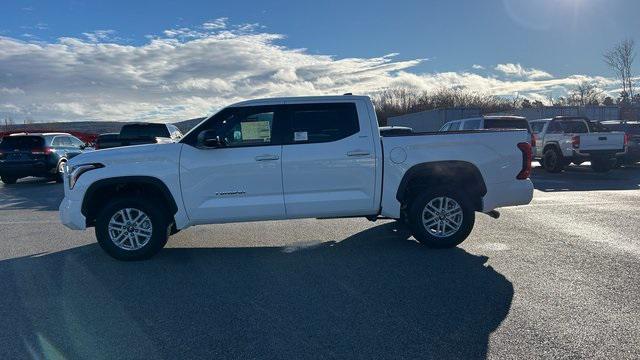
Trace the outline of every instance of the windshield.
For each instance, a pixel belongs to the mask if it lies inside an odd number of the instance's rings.
[[[171,137],[165,124],[134,124],[132,125],[127,125],[123,126],[120,133],[120,137],[130,138],[143,137]]]
[[[528,123],[526,119],[485,119],[485,124],[484,129],[518,129],[529,130]]]

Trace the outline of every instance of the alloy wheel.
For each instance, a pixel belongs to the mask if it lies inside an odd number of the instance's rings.
[[[121,249],[131,251],[140,249],[147,245],[151,239],[153,231],[153,227],[150,217],[141,210],[133,208],[126,208],[118,211],[111,217],[108,226],[109,237],[114,244]]]
[[[422,216],[423,225],[426,231],[431,235],[440,238],[446,238],[456,233],[462,225],[463,221],[463,210],[456,200],[445,196],[435,198],[428,202],[423,211]]]

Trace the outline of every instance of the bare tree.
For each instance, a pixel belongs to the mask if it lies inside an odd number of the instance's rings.
[[[13,125],[13,119],[8,115],[6,115],[4,119],[4,124],[5,132],[8,131],[9,131],[9,126],[12,125]]]
[[[542,101],[540,100],[535,100],[534,102],[533,100],[532,106],[536,108],[540,108],[544,107],[544,105]]]
[[[586,81],[580,81],[576,86],[570,93],[569,96],[568,101],[570,105],[579,106],[595,105],[599,105],[603,96],[603,93],[594,83]]]
[[[635,43],[633,39],[625,39],[608,51],[603,54],[605,63],[615,72],[617,78],[621,80],[622,84],[622,91],[626,93],[629,99],[633,98],[634,86],[632,71],[632,66],[636,56],[635,49]]]
[[[378,119],[381,125],[385,125],[388,117],[441,108],[469,107],[480,108],[483,112],[488,113],[514,109],[514,104],[518,104],[518,98],[514,101],[500,97],[466,90],[459,88],[442,88],[429,92],[411,88],[392,88],[375,93],[371,96],[376,108]]]

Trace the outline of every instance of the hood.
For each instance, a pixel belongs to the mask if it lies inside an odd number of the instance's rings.
[[[69,161],[69,165],[72,166],[80,164],[95,163],[100,163],[106,165],[116,162],[122,164],[122,163],[143,162],[148,161],[154,157],[161,147],[174,145],[178,145],[173,143],[171,144],[149,144],[112,148],[85,152],[76,156]]]

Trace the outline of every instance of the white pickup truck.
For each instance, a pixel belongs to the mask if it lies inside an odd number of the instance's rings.
[[[624,155],[628,139],[624,132],[612,132],[595,122],[590,122],[587,118],[559,116],[551,119],[531,120],[530,124],[536,138],[536,145],[534,158],[538,159],[546,171],[553,173],[560,172],[571,163],[578,165],[585,161],[590,161],[592,169],[597,172],[608,172],[616,162],[616,157]]]
[[[98,242],[109,255],[122,260],[145,259],[157,253],[166,243],[169,235],[193,225],[233,222],[301,218],[365,217],[371,220],[382,218],[402,219],[409,225],[416,239],[429,247],[440,248],[452,247],[462,242],[472,230],[476,211],[496,216],[498,207],[528,204],[532,198],[533,186],[529,179],[531,152],[528,132],[514,130],[492,131],[483,130],[442,133],[402,133],[381,137],[374,108],[368,96],[341,96],[285,98],[246,101],[229,106],[203,121],[177,143],[144,145],[95,151],[81,155],[70,161],[64,178],[65,196],[60,206],[62,223],[75,230],[94,226]]]

